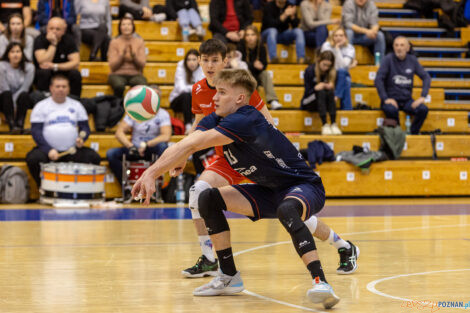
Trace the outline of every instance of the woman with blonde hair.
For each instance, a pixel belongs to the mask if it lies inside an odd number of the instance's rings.
[[[265,46],[262,43],[260,34],[255,25],[250,25],[245,28],[244,39],[240,41],[238,49],[242,54],[242,61],[246,62],[251,73],[256,79],[259,85],[263,87],[265,91],[266,100],[270,105],[271,109],[278,109],[283,106],[278,102],[278,98],[274,90],[272,79],[266,70],[267,64],[267,54]]]
[[[336,76],[335,63],[335,55],[330,51],[323,51],[317,58],[317,62],[308,66],[304,74],[304,79],[305,91],[301,103],[301,109],[312,111],[318,111],[322,124],[321,135],[340,135],[342,134],[336,123],[336,105],[334,97]],[[331,124],[327,123],[326,113],[329,113]]]
[[[341,101],[341,110],[352,110],[351,95],[351,78],[349,73],[349,69],[357,65],[357,61],[355,58],[355,47],[349,43],[345,31],[343,27],[338,27],[331,32],[329,38],[321,47],[321,51],[331,51],[335,57],[335,68],[337,73],[335,93],[335,97]]]

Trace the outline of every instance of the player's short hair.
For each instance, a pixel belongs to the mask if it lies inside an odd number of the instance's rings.
[[[217,39],[208,39],[201,44],[199,48],[199,53],[202,55],[209,55],[207,56],[221,54],[223,60],[224,59],[225,59],[227,52],[227,48],[225,44],[221,41]]]
[[[224,69],[217,74],[215,78],[215,83],[216,85],[222,82],[227,83],[234,87],[240,87],[244,89],[248,92],[248,98],[250,98],[252,94],[255,90],[257,85],[257,81],[247,70],[241,69]]]
[[[50,81],[50,85],[52,86],[55,80],[66,80],[69,84],[69,78],[62,74],[56,74],[54,75],[53,75]]]

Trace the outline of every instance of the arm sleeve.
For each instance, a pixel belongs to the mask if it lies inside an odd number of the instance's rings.
[[[416,64],[416,73],[421,79],[423,83],[422,86],[422,91],[421,95],[422,97],[426,97],[428,94],[429,90],[431,86],[431,78],[428,72],[426,72],[422,66],[416,58],[417,57],[414,57]]]
[[[144,5],[143,6],[142,1],[139,5],[139,3],[136,3],[130,0],[120,0],[120,4],[124,5],[132,9],[137,10],[141,10]]]
[[[231,114],[220,121],[215,130],[228,137],[236,142],[246,142],[255,136],[254,129],[252,119],[243,114],[237,112]]]
[[[84,143],[88,138],[91,132],[90,129],[89,125],[88,120],[84,120],[86,121],[78,121],[78,125],[79,131],[85,131],[86,133],[85,139],[84,137],[83,139]]]
[[[219,21],[218,16],[218,15],[220,8],[217,7],[218,3],[218,1],[211,0],[209,7],[210,19],[210,25],[209,27],[211,31],[216,33],[220,33],[224,35],[229,31],[223,26],[222,21]]]
[[[169,19],[172,20],[176,20],[177,18],[177,14],[174,5],[174,0],[166,0],[166,9],[168,16]]]
[[[175,74],[174,88],[173,92],[177,95],[179,95],[184,92],[188,92],[187,89],[188,85],[186,83],[186,73],[184,67],[184,60],[178,63]]]
[[[33,138],[37,145],[40,150],[46,153],[48,153],[52,148],[47,142],[43,136],[42,132],[43,130],[44,123],[31,123],[31,133]]]
[[[171,126],[171,119],[169,114],[165,109],[161,108],[160,109],[161,113],[160,126]]]
[[[315,75],[314,70],[312,70],[315,66],[313,63],[311,68],[310,66],[305,70],[304,77],[304,87],[305,89],[304,94],[304,98],[308,97],[309,96],[315,92],[314,88],[315,86]]]
[[[106,8],[105,12],[106,18],[106,22],[108,35],[111,39],[112,35],[112,22],[111,11],[109,1],[106,1]]]
[[[379,70],[377,72],[375,81],[375,85],[377,89],[379,96],[382,101],[385,101],[388,97],[385,86],[385,81],[389,72],[390,62],[390,58],[386,57],[380,66]]]
[[[194,84],[192,88],[192,103],[191,110],[193,114],[203,114],[203,112],[198,103],[196,99],[197,95],[196,94],[195,89],[197,85],[198,84]]]
[[[25,77],[23,83],[20,88],[13,96],[15,103],[21,93],[29,91],[33,81],[35,72],[35,67],[30,63],[26,63],[25,66]]]
[[[342,19],[343,24],[346,29],[350,29],[354,23],[355,9],[354,4],[352,0],[347,0],[343,6],[342,11]]]
[[[8,84],[6,79],[3,78],[6,77],[6,68],[4,67],[4,63],[7,61],[3,61],[1,62],[0,63],[0,77],[2,77],[2,79],[0,79],[0,93],[10,90],[10,88]]]
[[[214,113],[211,114],[203,118],[199,123],[196,128],[196,130],[206,131],[214,128],[217,126],[217,122],[218,122],[220,118]]]
[[[369,27],[372,27],[379,24],[378,21],[378,10],[374,2],[373,1],[369,1],[368,5],[370,5],[371,6],[368,19],[370,24],[369,23]]]
[[[243,20],[243,24],[244,25],[240,24],[240,30],[242,30],[253,23],[253,10],[252,8],[249,0],[243,0],[243,12],[244,16]]]

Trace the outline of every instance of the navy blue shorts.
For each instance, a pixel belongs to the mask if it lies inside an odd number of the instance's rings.
[[[253,211],[254,217],[248,217],[254,221],[264,218],[277,218],[277,208],[284,199],[289,196],[293,196],[303,200],[306,206],[306,213],[305,220],[321,211],[324,206],[325,200],[325,193],[323,185],[305,182],[282,189],[275,190],[255,184],[249,184],[231,185],[236,189],[251,203]]]

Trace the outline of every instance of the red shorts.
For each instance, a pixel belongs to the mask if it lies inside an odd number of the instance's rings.
[[[208,166],[204,169],[207,170],[212,171],[218,174],[224,178],[229,182],[229,185],[237,185],[243,182],[243,181],[248,182],[249,182],[249,180],[231,168],[231,167],[227,161],[224,157],[216,156],[216,159]]]

